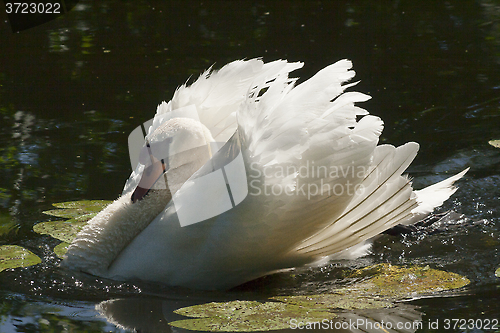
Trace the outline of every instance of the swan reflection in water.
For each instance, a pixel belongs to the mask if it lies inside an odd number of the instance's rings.
[[[276,332],[296,332],[299,327],[305,328],[309,324],[314,329],[307,329],[308,332],[323,332],[327,330],[338,332],[390,332],[411,333],[423,328],[422,313],[418,312],[417,307],[407,304],[399,304],[394,307],[390,308],[359,310],[352,310],[338,314],[338,318],[316,322],[301,321],[292,319],[288,329],[283,329]],[[172,327],[167,323],[188,318],[172,313],[179,308],[194,305],[194,301],[168,300],[141,298],[115,299],[104,301],[96,306],[97,311],[111,323],[123,329],[140,332],[153,332],[190,331]]]

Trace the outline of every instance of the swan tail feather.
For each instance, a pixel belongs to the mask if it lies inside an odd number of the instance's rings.
[[[458,188],[453,185],[456,181],[460,179],[468,172],[469,168],[467,168],[459,173],[442,181],[419,190],[414,191],[418,205],[412,212],[412,217],[403,223],[406,225],[412,224],[423,219],[434,210],[434,208],[441,206],[449,197],[455,193]]]
[[[300,253],[312,256],[320,256],[332,254],[368,239],[399,223],[411,214],[411,210],[418,205],[412,192],[411,183],[408,178],[401,175],[417,154],[419,146],[413,141],[397,148],[390,145],[379,145],[375,150],[372,164],[367,171],[364,180],[358,185],[355,196],[343,212],[341,216],[331,221],[329,225],[321,231],[303,242],[295,249]]]
[[[317,257],[334,255],[341,251],[348,252],[350,248],[377,235],[390,228],[399,224],[407,225],[419,221],[450,197],[458,189],[452,184],[463,177],[467,169],[452,177],[418,191],[412,191],[410,179],[400,175],[413,159],[418,149],[418,145],[410,143],[392,150],[393,146],[383,145],[377,147],[374,162],[376,166],[374,170],[379,169],[378,181],[374,181],[377,172],[371,172],[362,183],[364,190],[369,194],[359,196],[352,201],[344,213],[329,226],[319,233],[308,239],[296,249],[300,253]],[[387,162],[393,160],[400,160],[395,163]],[[394,159],[394,155],[400,155],[399,158]],[[397,149],[402,150],[397,154]]]

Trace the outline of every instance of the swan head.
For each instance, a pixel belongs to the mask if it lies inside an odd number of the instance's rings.
[[[138,184],[132,194],[123,195],[99,213],[82,229],[69,247],[64,260],[61,265],[100,276],[107,276],[108,272],[115,260],[134,238],[142,232],[165,208],[172,197],[189,178],[211,158],[210,143],[214,141],[208,129],[201,123],[195,120],[186,118],[172,118],[161,125],[147,137],[147,142],[141,152],[140,161],[145,167]]]
[[[182,185],[188,179],[212,157],[212,151],[210,145],[215,141],[207,127],[200,122],[190,118],[172,118],[161,125],[146,138],[146,142],[141,151],[139,157],[139,162],[145,166],[138,185],[131,195],[131,200],[134,203],[142,199],[148,194],[150,190],[168,190],[172,196]]]

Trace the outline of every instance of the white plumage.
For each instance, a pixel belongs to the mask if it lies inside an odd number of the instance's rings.
[[[356,92],[344,92],[351,84],[344,84],[354,76],[350,61],[342,60],[323,69],[310,79],[297,86],[288,73],[302,67],[301,63],[278,61],[264,64],[260,59],[233,62],[216,71],[206,71],[190,86],[182,86],[176,91],[172,100],[159,106],[147,136],[148,146],[143,149],[141,162],[126,183],[122,196],[89,222],[70,246],[62,265],[97,275],[117,279],[141,279],[194,288],[226,289],[277,270],[308,264],[333,256],[351,257],[365,247],[363,242],[398,224],[408,224],[422,218],[454,193],[453,182],[462,177],[466,171],[419,191],[413,191],[410,180],[402,174],[414,158],[420,146],[411,142],[397,148],[390,145],[377,146],[384,122],[354,104],[368,100],[369,96]],[[202,192],[195,186],[202,177],[222,167],[226,168],[227,191],[232,192],[232,207],[196,223],[181,227],[180,219],[187,212],[192,215],[206,208],[216,212],[227,195],[225,187],[204,187]],[[230,161],[240,152],[244,165],[243,176],[235,180]],[[166,188],[145,179],[156,167],[158,179],[165,179]],[[234,183],[246,178],[244,191]],[[182,118],[187,114],[194,115],[195,120]],[[193,205],[192,196],[202,199]]]

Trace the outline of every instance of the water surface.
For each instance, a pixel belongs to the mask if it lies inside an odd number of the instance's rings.
[[[274,295],[326,293],[339,282],[339,266],[361,267],[375,263],[420,264],[463,274],[473,283],[454,297],[425,298],[408,303],[424,322],[421,332],[431,331],[427,323],[452,319],[500,319],[499,280],[493,273],[500,266],[499,249],[500,150],[487,144],[490,139],[500,139],[500,5],[493,1],[426,1],[237,1],[225,2],[171,1],[82,1],[69,13],[56,20],[19,33],[12,34],[5,13],[0,16],[0,244],[20,244],[44,258],[40,265],[0,273],[0,332],[84,331],[91,332],[170,331],[167,321],[178,319],[171,311],[185,305],[228,299],[263,299]],[[59,242],[32,232],[33,224],[50,219],[41,213],[56,202],[89,199],[116,199],[130,173],[127,136],[136,127],[153,116],[159,102],[170,99],[177,86],[214,64],[216,68],[235,59],[262,57],[266,61],[281,59],[306,62],[296,75],[306,79],[325,66],[345,57],[353,60],[359,83],[356,89],[374,97],[362,106],[385,121],[382,143],[402,144],[409,141],[419,142],[422,149],[409,170],[417,189],[471,166],[471,170],[459,184],[460,189],[438,212],[454,211],[439,224],[402,236],[384,236],[375,243],[372,255],[351,263],[339,263],[266,277],[229,293],[196,292],[138,283],[115,283],[60,271],[51,249]],[[98,303],[114,310],[114,318],[102,316],[95,308]],[[481,333],[482,329],[451,329]]]

